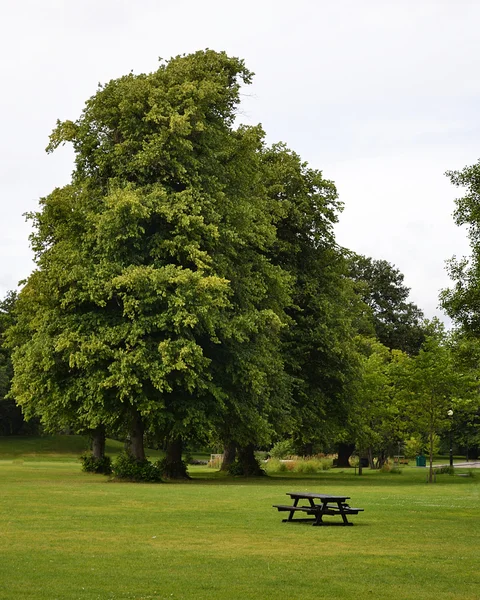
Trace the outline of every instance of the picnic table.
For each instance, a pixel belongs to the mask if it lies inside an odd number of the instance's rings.
[[[277,504],[272,506],[280,512],[289,512],[288,518],[282,520],[282,522],[310,522],[315,526],[326,525],[322,518],[325,516],[342,516],[342,525],[353,525],[353,523],[349,522],[347,516],[357,514],[365,509],[350,507],[346,500],[350,500],[350,496],[321,494],[306,492],[287,492],[287,494],[293,501],[293,505],[289,505]],[[314,518],[293,518],[296,511],[301,512]],[[303,504],[299,505],[299,500],[304,500],[308,501],[308,505]]]

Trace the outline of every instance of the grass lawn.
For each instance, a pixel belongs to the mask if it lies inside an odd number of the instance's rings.
[[[310,476],[290,474],[257,480],[225,478],[203,467],[191,467],[192,481],[185,483],[147,484],[113,483],[103,476],[83,473],[72,449],[63,454],[52,449],[15,451],[4,439],[0,441],[0,599],[90,600],[124,599],[287,600],[440,599],[479,600],[478,544],[480,537],[480,470],[476,478],[441,475],[433,486],[425,483],[426,469],[406,467],[400,475],[367,471],[360,477],[349,471],[329,471]],[[279,513],[270,505],[289,501],[284,492],[300,490],[349,494],[353,505],[365,508],[365,512],[351,518],[354,527],[312,527],[308,525],[281,523],[284,513]]]

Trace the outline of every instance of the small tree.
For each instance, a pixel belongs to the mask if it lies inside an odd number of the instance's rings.
[[[381,467],[391,451],[400,438],[399,428],[398,407],[394,396],[390,370],[392,358],[392,352],[379,342],[373,339],[362,339],[359,343],[362,354],[360,377],[355,398],[356,406],[354,413],[354,423],[356,446],[362,455],[368,454],[370,467],[374,468],[374,456],[377,455],[377,466]],[[397,354],[402,352],[396,350]]]
[[[450,426],[449,416],[448,412],[455,406],[469,389],[468,377],[460,371],[455,364],[452,350],[448,340],[441,328],[437,328],[427,337],[418,355],[412,358],[398,360],[396,364],[396,381],[399,398],[403,405],[403,409],[412,429],[420,434],[427,442],[429,461],[429,482],[433,482],[433,459],[435,444],[438,434]]]

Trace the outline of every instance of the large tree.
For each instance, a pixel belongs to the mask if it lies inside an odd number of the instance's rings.
[[[72,142],[77,160],[71,184],[56,190],[40,201],[40,210],[30,216],[34,225],[32,240],[38,266],[19,296],[19,325],[11,332],[15,367],[13,393],[28,415],[38,414],[48,424],[74,420],[77,427],[126,427],[130,433],[131,452],[139,461],[144,459],[143,436],[146,428],[162,436],[168,444],[166,475],[182,476],[181,457],[182,439],[208,435],[217,415],[224,413],[229,393],[239,378],[245,391],[234,404],[263,415],[263,407],[255,399],[269,392],[268,373],[277,362],[274,342],[282,326],[284,304],[289,302],[289,277],[268,259],[268,250],[275,238],[273,219],[258,167],[258,152],[264,142],[261,127],[233,127],[241,84],[252,79],[242,60],[208,50],[166,61],[153,74],[124,76],[101,87],[88,102],[79,120],[59,122],[51,137],[49,151],[66,142]],[[218,366],[220,356],[225,355],[226,370]],[[265,367],[266,348],[273,352]]]

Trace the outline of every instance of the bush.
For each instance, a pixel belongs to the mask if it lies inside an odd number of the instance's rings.
[[[156,463],[156,467],[158,468],[161,475],[168,479],[190,479],[188,472],[188,467],[187,462],[181,459],[177,461],[167,461],[166,457]]]
[[[269,473],[276,473],[285,472],[288,470],[287,465],[286,463],[281,461],[281,460],[273,458],[270,458],[265,464],[265,470]]]
[[[95,458],[91,453],[86,453],[81,456],[80,459],[82,463],[82,469],[84,472],[95,473],[110,475],[112,472],[112,464],[110,456],[105,456],[99,459]]]
[[[424,445],[420,439],[415,437],[410,437],[404,444],[404,453],[407,458],[413,458],[416,456],[420,455]]]
[[[270,457],[276,459],[284,459],[293,454],[295,451],[291,440],[287,439],[276,443],[272,448],[269,453]]]
[[[402,474],[402,470],[398,466],[394,465],[393,466],[388,463],[384,463],[381,468],[380,470],[383,472],[387,472],[393,474]]]
[[[268,472],[274,473],[291,471],[298,473],[311,474],[330,469],[332,464],[332,461],[325,458],[319,458],[313,457],[305,459],[300,457],[295,457],[287,461],[282,461],[278,459],[271,459],[267,462],[265,467]]]
[[[122,452],[118,457],[113,466],[113,474],[116,478],[121,479],[138,482],[161,482],[162,471],[160,462],[152,463],[148,460],[140,461],[136,460],[132,455],[126,452]]]
[[[319,461],[311,460],[298,460],[295,465],[294,471],[298,473],[311,474],[317,473],[321,468]]]
[[[443,474],[454,475],[454,467],[450,467],[449,465],[442,465],[444,466],[437,467],[434,469],[434,473],[437,474]]]
[[[228,468],[228,473],[233,476],[239,476],[252,477],[265,476],[266,472],[260,465],[256,459],[254,463],[244,464],[240,460],[236,459]]]

